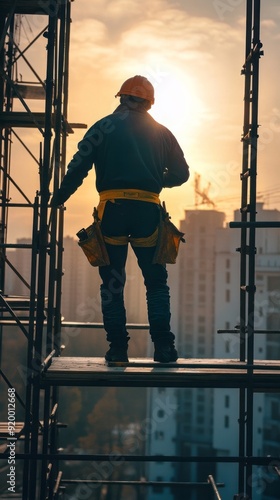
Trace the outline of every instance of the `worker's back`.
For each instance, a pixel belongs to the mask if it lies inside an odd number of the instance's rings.
[[[185,162],[182,151],[172,133],[164,126],[156,122],[144,108],[130,109],[124,105],[120,105],[114,113],[104,118],[91,127],[83,140],[88,141],[92,156],[91,160],[95,164],[96,174],[96,187],[99,192],[103,190],[129,188],[147,190],[159,193],[163,186],[163,173],[165,168],[169,168],[175,157],[179,167],[181,162],[185,172]]]

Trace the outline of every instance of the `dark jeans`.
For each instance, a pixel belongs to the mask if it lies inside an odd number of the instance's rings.
[[[125,267],[128,249],[128,245],[114,245],[106,244],[110,260],[110,265],[98,268],[102,280],[101,291],[101,301],[104,325],[107,335],[107,341],[121,343],[126,342],[127,337],[126,326],[126,313],[124,301],[124,289],[126,278]],[[170,303],[169,288],[167,284],[167,272],[165,266],[157,264],[152,264],[155,247],[132,247],[138,261],[145,282],[149,324],[150,326],[150,334],[153,341],[170,338]],[[103,234],[107,236],[130,236],[138,238],[149,236],[154,232],[159,222],[160,211],[159,206],[153,203],[133,200],[116,200],[115,203],[107,202],[103,217],[101,226]]]

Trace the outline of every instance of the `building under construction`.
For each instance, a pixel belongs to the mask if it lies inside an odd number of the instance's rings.
[[[0,58],[1,196],[0,339],[1,405],[7,405],[7,419],[0,423],[0,489],[3,498],[20,498],[27,500],[69,498],[67,490],[72,484],[89,486],[118,485],[118,496],[101,496],[97,498],[121,498],[121,487],[130,484],[135,490],[138,499],[145,499],[152,488],[164,500],[167,487],[175,498],[191,498],[191,492],[197,492],[196,498],[223,498],[223,487],[228,477],[215,477],[218,464],[233,464],[239,471],[232,500],[252,500],[258,498],[253,478],[256,467],[270,468],[280,492],[279,452],[276,456],[255,453],[255,399],[258,394],[279,394],[279,359],[255,359],[255,342],[258,335],[268,335],[274,346],[279,335],[279,313],[270,329],[257,327],[255,323],[256,269],[256,232],[269,228],[279,232],[280,220],[257,220],[256,180],[257,176],[259,65],[263,53],[260,38],[260,0],[246,0],[245,60],[241,71],[244,77],[244,118],[242,139],[243,151],[241,174],[240,219],[230,223],[231,231],[239,231],[239,244],[237,251],[239,265],[238,288],[239,324],[232,328],[219,328],[217,333],[238,338],[238,353],[235,359],[180,358],[177,363],[156,365],[151,358],[133,360],[121,366],[107,365],[103,358],[69,357],[61,341],[63,329],[78,326],[64,322],[61,313],[63,266],[64,209],[50,209],[50,194],[58,189],[65,172],[67,137],[77,128],[86,128],[83,124],[69,122],[67,113],[71,11],[71,0],[0,0]],[[199,455],[174,450],[174,454],[121,454],[122,462],[153,464],[175,463],[183,468],[188,464],[203,464],[204,477],[200,481],[155,479],[140,477],[132,481],[127,479],[66,477],[62,472],[63,463],[112,463],[112,453],[78,453],[61,450],[59,437],[68,418],[60,412],[59,388],[66,387],[105,387],[136,388],[221,389],[238,392],[238,410],[237,453],[233,456],[219,454]],[[8,356],[12,366],[13,354],[6,351],[6,345],[12,349],[14,337],[24,338],[24,363],[21,367],[21,390],[15,388],[16,370],[5,368],[4,357]],[[32,22],[41,20],[35,36],[22,50],[19,41],[21,28],[20,19],[23,15]],[[30,279],[9,259],[11,249],[28,253],[30,257]],[[29,221],[31,238],[17,243],[10,243],[23,219]],[[23,294],[10,294],[7,273],[16,275]],[[38,155],[33,155],[28,132],[30,128],[38,134]],[[24,81],[18,71],[18,61],[27,65],[30,79]],[[15,164],[12,156],[18,147],[29,161]],[[39,70],[31,63],[34,46],[41,64]],[[38,187],[30,197],[29,180],[32,175]],[[88,321],[79,324],[79,328],[95,329],[97,325]],[[11,227],[10,220],[17,220],[16,228]],[[21,421],[14,409],[20,407]],[[34,172],[29,170],[30,161],[34,166]],[[135,324],[130,328],[146,328]]]

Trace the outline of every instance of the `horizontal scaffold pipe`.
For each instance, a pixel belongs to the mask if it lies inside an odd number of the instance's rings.
[[[61,324],[62,329],[63,328],[96,328],[94,329],[104,328],[104,324],[103,323],[83,322],[65,322],[64,320]],[[149,325],[147,324],[126,324],[126,328],[129,329],[137,329],[135,330],[149,329]]]
[[[114,455],[98,454],[71,454],[63,453],[59,454],[49,453],[40,453],[36,454],[28,453],[18,453],[16,455],[16,459],[56,460],[63,461],[106,461],[114,463],[119,461],[134,462],[178,462],[219,463],[239,463],[257,465],[274,465],[279,462],[279,457],[271,456],[256,457],[230,456],[170,456],[154,455],[150,456],[140,455],[132,455],[118,454]],[[0,458],[4,458],[8,455],[1,453]]]
[[[92,480],[81,479],[75,480],[67,479],[63,479],[61,482],[62,486],[64,484],[99,484],[116,485],[147,486],[145,487],[153,486],[170,487],[168,486],[177,487],[204,488],[209,488],[210,486],[208,482],[183,482],[161,481],[150,481],[142,480],[136,481],[123,480],[125,481],[119,480]],[[224,483],[217,483],[216,485],[219,487],[225,487]]]
[[[247,221],[243,222],[241,221],[239,222],[230,222],[229,225],[230,228],[253,228],[251,227],[260,228],[279,228],[280,226],[280,221],[255,221],[249,222],[251,221]]]

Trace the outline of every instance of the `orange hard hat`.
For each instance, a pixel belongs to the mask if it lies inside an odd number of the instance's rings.
[[[152,105],[154,102],[154,88],[147,78],[139,75],[130,78],[125,81],[122,85],[119,91],[115,96],[115,97],[123,95],[129,95],[142,98],[149,101]]]

